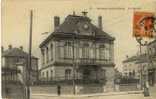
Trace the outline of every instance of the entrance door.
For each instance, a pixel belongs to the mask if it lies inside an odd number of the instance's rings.
[[[84,69],[83,74],[83,79],[85,80],[89,80],[90,72],[90,70],[88,69]]]
[[[149,83],[152,87],[154,84],[155,78],[154,74],[154,70],[149,70],[148,73],[148,77]]]

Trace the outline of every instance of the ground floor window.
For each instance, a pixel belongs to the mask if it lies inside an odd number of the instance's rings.
[[[71,78],[71,69],[66,69],[65,72],[65,79],[68,80]]]
[[[51,81],[53,78],[53,70],[51,70]]]
[[[46,75],[48,81],[49,79],[49,75],[47,70]]]
[[[42,72],[42,76],[44,79],[44,72]]]

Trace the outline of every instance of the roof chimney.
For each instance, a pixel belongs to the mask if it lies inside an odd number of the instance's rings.
[[[99,16],[98,19],[98,25],[99,29],[103,30],[101,29],[103,29],[102,26],[102,16]]]
[[[74,17],[76,14],[74,10],[73,13]]]
[[[23,46],[20,46],[20,50],[24,51],[23,50]]]
[[[8,48],[9,50],[12,49],[12,45],[9,45]]]
[[[54,16],[54,30],[56,30],[60,24],[60,18],[58,16]]]
[[[3,54],[4,49],[3,45],[2,47],[1,45],[1,51]]]
[[[127,54],[126,56],[127,60],[129,57]]]

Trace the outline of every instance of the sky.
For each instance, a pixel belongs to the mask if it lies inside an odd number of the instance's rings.
[[[14,47],[18,47],[22,45],[24,48],[24,50],[28,52],[29,37],[30,19],[30,10],[33,10],[33,36],[32,51],[33,55],[39,58],[40,58],[40,52],[39,45],[49,34],[53,32],[54,27],[53,23],[53,17],[55,16],[59,16],[62,23],[67,15],[72,14],[74,10],[75,11],[77,15],[82,15],[81,11],[87,11],[88,15],[87,16],[91,18],[93,24],[97,25],[97,20],[99,15],[102,16],[103,26],[103,30],[112,36],[116,39],[114,43],[115,43],[114,49],[115,57],[115,63],[119,70],[122,70],[122,62],[126,57],[126,55],[131,56],[136,54],[138,50],[138,44],[135,39],[132,35],[132,29],[133,15],[134,11],[145,11],[152,12],[156,13],[156,1],[154,0],[76,0],[22,0],[3,0],[2,3],[2,30],[1,43],[5,50],[6,49],[7,49],[9,44],[10,44]],[[44,32],[48,32],[48,34],[43,34]]]

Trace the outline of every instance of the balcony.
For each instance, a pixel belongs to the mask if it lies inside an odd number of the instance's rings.
[[[87,58],[75,58],[74,60],[74,64],[75,63],[79,65],[113,65],[113,62],[111,60],[103,59]],[[63,58],[59,59],[54,62],[58,63],[62,64],[60,63],[65,64],[71,64],[72,66],[73,62],[73,59],[71,58]]]
[[[108,65],[113,63],[109,60],[103,59],[87,58],[79,58],[78,60],[77,58],[77,63],[80,65],[104,65],[108,64]]]

